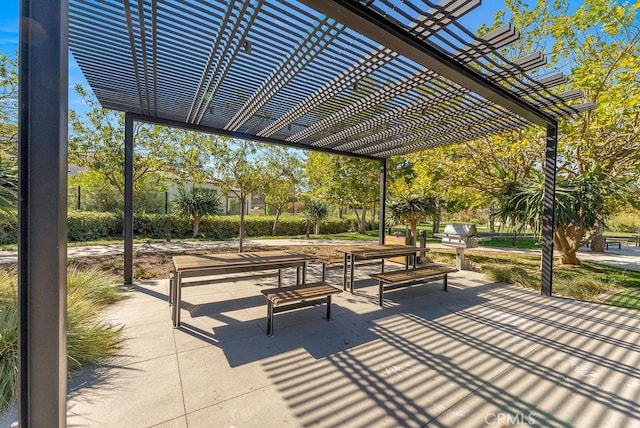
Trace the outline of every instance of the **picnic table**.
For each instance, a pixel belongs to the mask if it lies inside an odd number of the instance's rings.
[[[183,279],[257,271],[278,270],[278,287],[282,286],[282,269],[296,267],[296,285],[304,284],[306,280],[306,268],[307,262],[314,259],[313,255],[288,251],[277,251],[249,252],[241,253],[225,253],[206,255],[185,255],[173,257],[172,277],[170,282],[169,303],[173,305],[172,312],[172,320],[175,328],[180,325],[181,290],[183,286]]]
[[[405,268],[408,268],[410,257],[412,260],[414,268],[416,264],[416,253],[426,249],[413,246],[401,245],[391,245],[377,244],[375,245],[341,246],[336,248],[336,251],[343,253],[343,289],[346,290],[348,283],[350,292],[353,293],[354,285],[354,278],[355,262],[358,260],[367,260],[382,259],[382,270],[384,270],[384,259],[401,256],[405,256]]]

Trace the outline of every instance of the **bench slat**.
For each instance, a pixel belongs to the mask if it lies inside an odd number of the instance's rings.
[[[318,282],[316,283],[287,287],[261,290],[261,293],[276,306],[286,304],[307,300],[316,299],[343,292],[341,290],[328,284],[325,282]]]
[[[415,281],[431,277],[444,275],[450,273],[457,272],[457,269],[448,265],[438,264],[430,264],[428,265],[406,270],[400,270],[374,274],[370,275],[370,276],[386,283],[397,283],[411,281]]]

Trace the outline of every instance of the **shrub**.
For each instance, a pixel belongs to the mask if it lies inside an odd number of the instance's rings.
[[[615,232],[636,233],[640,230],[640,215],[636,212],[630,212],[622,212],[617,214],[613,216],[607,221],[607,225],[608,229]]]
[[[68,239],[72,241],[85,241],[101,239],[111,236],[116,236],[122,234],[122,216],[117,214],[104,212],[68,212]]]
[[[67,310],[67,354],[69,373],[73,373],[85,365],[95,363],[112,354],[116,349],[119,336],[118,330],[100,321],[98,317],[100,309],[107,304],[118,300],[121,296],[113,286],[114,281],[110,275],[96,270],[82,270],[70,267],[68,275]],[[17,321],[17,277],[15,271],[2,269],[0,273],[0,414],[7,410],[15,400],[18,358],[17,351],[18,332]]]
[[[0,244],[4,245],[5,244],[17,244],[17,216],[16,218],[9,220],[4,221],[0,223]]]
[[[222,202],[220,196],[215,190],[204,188],[193,187],[189,191],[179,188],[179,194],[175,202],[177,212],[182,216],[188,218],[192,218],[193,222],[193,237],[197,237],[200,223],[202,217],[216,215],[221,213]]]
[[[529,288],[538,288],[540,283],[539,276],[529,274],[526,269],[518,265],[508,264],[488,263],[481,266],[482,270],[488,278],[494,281],[523,286]]]
[[[73,211],[68,214],[68,240],[79,242],[102,239],[112,237],[122,237],[122,214],[95,212],[77,212]],[[171,214],[134,214],[134,236],[141,238],[166,239],[170,237],[181,238],[191,237],[192,228],[189,219]],[[199,237],[215,240],[223,240],[238,237],[239,221],[239,216],[204,216],[201,221],[199,229]],[[246,216],[245,221],[246,236],[252,237],[272,235],[272,227],[275,216]],[[301,216],[281,216],[276,229],[276,235],[287,236],[305,235],[306,225],[306,219]],[[356,217],[334,218],[323,220],[323,233],[333,234],[358,230]],[[0,225],[0,244],[15,244],[17,240],[17,223]],[[368,229],[377,229],[377,222],[368,221]]]

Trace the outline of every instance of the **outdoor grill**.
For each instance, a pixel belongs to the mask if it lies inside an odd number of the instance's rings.
[[[443,233],[434,234],[435,237],[442,238],[442,244],[448,246],[456,248],[456,268],[459,270],[468,270],[470,267],[469,263],[465,260],[464,253],[464,249],[478,247],[478,242],[482,239],[478,237],[478,233],[475,225],[463,224],[449,224],[445,226]]]

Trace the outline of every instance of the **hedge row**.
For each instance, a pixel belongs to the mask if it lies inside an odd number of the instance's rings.
[[[81,212],[69,211],[68,216],[68,240],[73,241],[89,241],[122,236],[122,216],[114,213],[98,212]],[[192,228],[190,220],[175,215],[153,214],[134,215],[134,235],[139,238],[152,238],[165,239],[169,236],[173,239],[192,237]],[[199,236],[207,239],[218,240],[234,238],[238,236],[239,226],[239,216],[215,216],[202,218],[199,229]],[[271,236],[274,216],[245,216],[245,237]],[[303,235],[306,231],[305,218],[286,216],[280,218],[276,228],[276,235],[282,236]],[[320,233],[331,234],[357,230],[356,218],[330,218],[321,223]],[[9,244],[16,243],[17,237],[17,225],[13,223],[0,226],[0,244]],[[376,228],[376,224],[370,224],[368,228]]]

